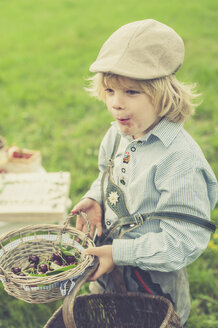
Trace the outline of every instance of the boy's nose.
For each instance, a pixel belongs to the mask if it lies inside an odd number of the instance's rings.
[[[115,95],[113,101],[112,107],[115,109],[122,109],[124,108],[124,104],[121,96],[117,95]]]

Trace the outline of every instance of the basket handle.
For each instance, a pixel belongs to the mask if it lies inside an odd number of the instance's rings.
[[[64,228],[66,228],[70,222],[71,219],[76,215],[81,215],[85,222],[87,227],[87,233],[86,231],[85,235],[88,236],[90,232],[90,225],[87,214],[85,212],[79,211],[78,212],[69,214],[69,215],[64,222]]]
[[[73,310],[75,301],[77,296],[77,294],[83,285],[92,274],[97,268],[99,264],[99,260],[96,256],[93,262],[93,265],[86,269],[84,273],[77,280],[72,292],[70,295],[66,296],[63,303],[62,311],[64,323],[66,327],[67,328],[80,328],[76,326],[76,324],[74,318]]]

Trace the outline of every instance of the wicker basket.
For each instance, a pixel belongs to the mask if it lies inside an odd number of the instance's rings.
[[[89,229],[89,224],[85,213],[80,213],[86,221],[87,225],[87,233],[84,233],[70,226],[70,219],[77,214],[68,216],[63,225],[48,224],[38,225],[31,225],[24,228],[6,233],[0,237],[0,279],[2,280],[5,290],[11,295],[21,300],[31,303],[48,303],[62,298],[70,292],[79,276],[85,273],[88,268],[93,265],[94,257],[89,255],[83,256],[84,246],[91,247],[95,246],[94,242],[88,237]],[[54,275],[39,277],[41,276],[21,276],[17,275],[12,272],[12,267],[17,267],[22,266],[22,263],[26,262],[30,254],[49,256],[57,250],[60,242],[65,246],[77,247],[81,254],[81,260],[77,266],[66,271]]]
[[[57,310],[47,323],[44,328],[109,328],[182,328],[179,318],[174,310],[171,302],[167,299],[161,296],[156,296],[139,293],[128,292],[124,294],[110,293],[76,296],[72,313],[67,312],[66,309],[65,304]]]

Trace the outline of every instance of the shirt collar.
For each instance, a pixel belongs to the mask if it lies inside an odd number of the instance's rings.
[[[165,147],[168,147],[179,133],[183,126],[183,123],[176,123],[168,121],[166,118],[163,118],[155,127],[143,136],[140,138],[138,138],[137,141],[149,141],[149,139],[152,135],[157,137],[160,141],[161,140]],[[136,140],[132,138],[132,136],[127,135],[121,132],[119,126],[116,121],[111,123],[114,126],[116,126],[121,135],[128,139],[128,141],[132,142]]]
[[[165,118],[163,118],[151,131],[144,135],[147,136],[147,140],[152,135],[156,136],[159,140],[161,140],[165,147],[168,147],[176,137],[181,130],[183,126],[183,124],[182,122],[178,123],[171,122],[169,121]]]

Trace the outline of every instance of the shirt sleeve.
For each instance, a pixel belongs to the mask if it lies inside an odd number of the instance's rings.
[[[138,228],[138,238],[133,238],[134,232],[125,237],[128,239],[114,239],[113,244],[113,258],[116,265],[128,265],[137,266],[145,270],[156,270],[166,272],[178,270],[196,260],[207,247],[210,237],[210,233],[208,230],[192,224],[175,220],[167,220],[161,219],[159,220],[154,220],[154,226],[156,226],[156,232],[152,231],[146,231],[146,223],[140,228]],[[177,169],[174,165],[174,171],[170,173],[170,167],[168,167],[168,173],[162,174],[156,177],[156,187],[160,193],[160,197],[156,209],[157,212],[175,212],[194,215],[209,220],[210,216],[210,212],[215,203],[210,200],[215,197],[216,193],[216,181],[204,168],[195,166],[190,167],[186,164]]]

